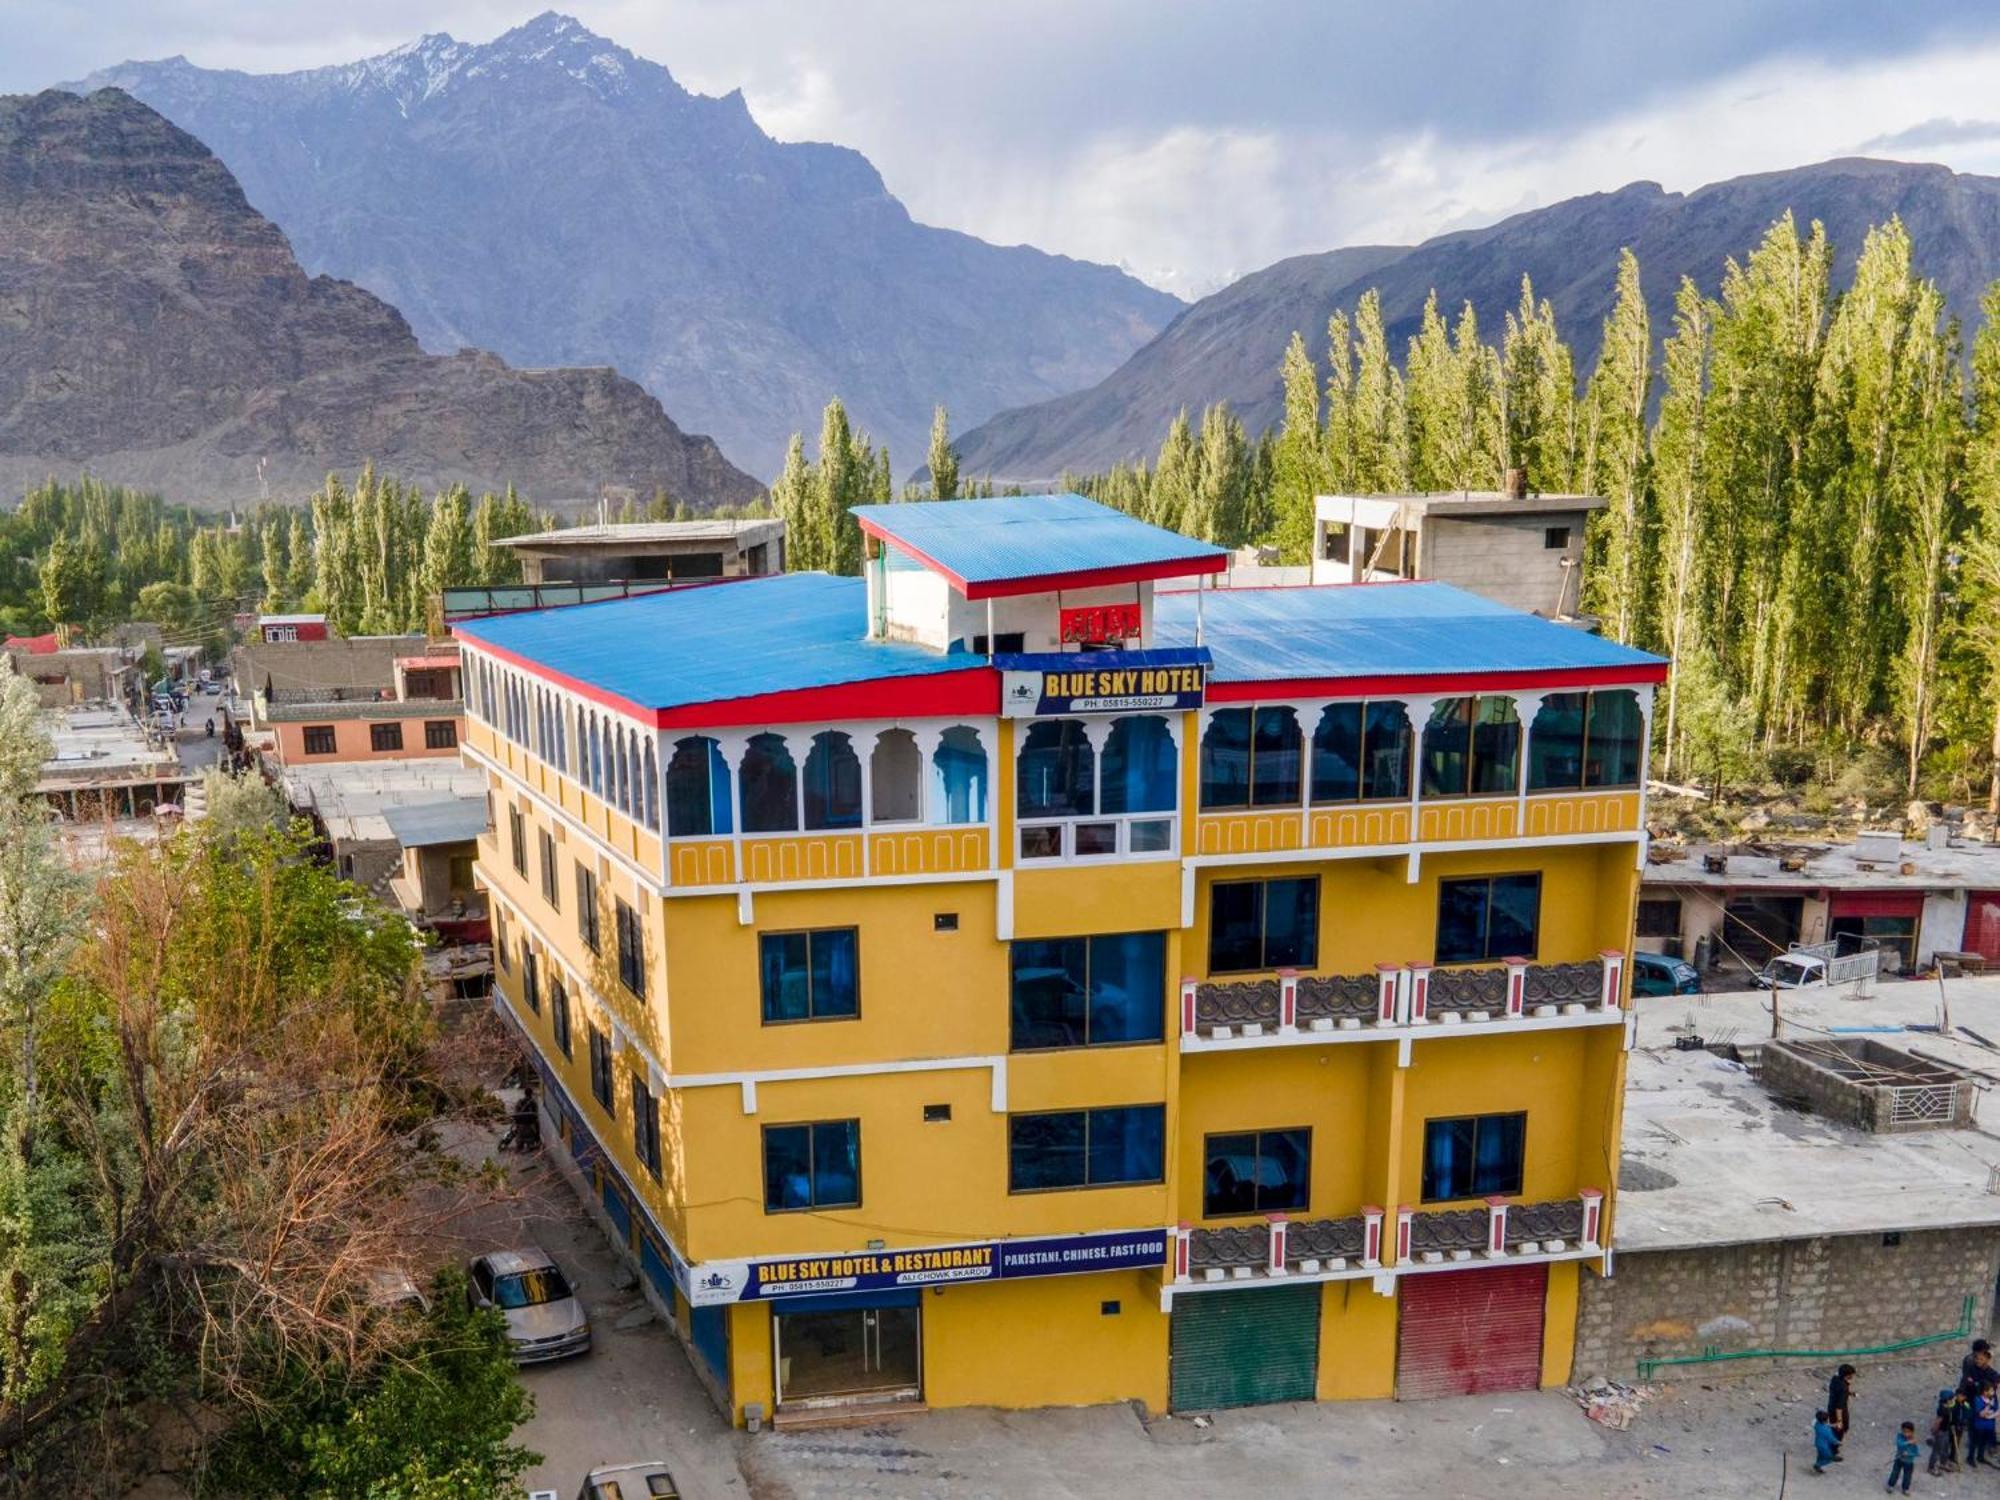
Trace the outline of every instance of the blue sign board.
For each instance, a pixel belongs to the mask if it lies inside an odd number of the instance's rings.
[[[1014,1239],[959,1245],[740,1262],[707,1262],[691,1268],[690,1301],[696,1305],[879,1291],[1052,1275],[1162,1267],[1166,1260],[1168,1235],[1162,1228],[1054,1237]]]
[[[1132,651],[1016,654],[996,655],[993,663],[1002,671],[1002,713],[1008,717],[1120,713],[1198,709],[1204,702],[1206,670],[1211,658],[1205,647]]]

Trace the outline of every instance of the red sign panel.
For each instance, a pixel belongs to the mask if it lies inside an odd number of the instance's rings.
[[[1136,602],[1061,609],[1059,613],[1060,639],[1065,643],[1093,644],[1134,639],[1142,634],[1141,609]]]

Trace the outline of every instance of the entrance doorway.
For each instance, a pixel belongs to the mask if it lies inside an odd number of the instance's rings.
[[[834,1404],[852,1401],[915,1400],[921,1395],[921,1307],[913,1296],[906,1300],[860,1306],[839,1304],[840,1298],[812,1299],[812,1306],[788,1306],[774,1315],[777,1404]]]

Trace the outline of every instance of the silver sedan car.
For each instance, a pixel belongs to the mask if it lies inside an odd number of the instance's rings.
[[[588,1352],[591,1342],[589,1322],[582,1304],[551,1257],[537,1248],[485,1253],[471,1261],[469,1295],[474,1305],[498,1309],[505,1320],[517,1363],[534,1363]]]

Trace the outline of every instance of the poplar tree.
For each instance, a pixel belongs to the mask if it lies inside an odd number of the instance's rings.
[[[1657,642],[1676,663],[1692,659],[1704,622],[1703,536],[1708,524],[1707,407],[1713,309],[1690,278],[1684,276],[1676,296],[1673,332],[1664,345],[1664,394],[1653,439],[1652,477],[1659,521],[1653,591],[1658,625]],[[1681,739],[1678,715],[1681,675],[1676,671],[1666,682],[1662,733],[1662,775],[1671,776]]]
[[[1270,532],[1282,563],[1297,565],[1311,561],[1314,531],[1314,499],[1330,485],[1320,414],[1318,377],[1302,336],[1294,331],[1283,359],[1284,416],[1272,450],[1270,491]]]
[[[1182,529],[1197,519],[1201,456],[1196,446],[1186,409],[1182,408],[1174,419],[1162,444],[1152,478],[1146,519],[1155,525],[1174,530]]]
[[[1989,812],[2000,814],[2000,692],[1993,686],[2000,683],[2000,282],[1994,282],[1982,296],[1982,322],[1973,340],[1971,363],[1972,400],[1965,459],[1965,480],[1970,521],[1965,540],[1961,578],[1963,610],[1955,626],[1953,649],[1969,663],[1972,680],[1982,686],[1990,727],[1987,803]]]
[[[931,479],[931,497],[940,500],[959,499],[959,459],[950,439],[948,412],[942,404],[935,406],[928,453],[928,463]]]
[[[1585,494],[1605,494],[1609,506],[1593,516],[1586,570],[1588,609],[1605,619],[1615,640],[1633,641],[1643,604],[1647,520],[1645,509],[1647,450],[1645,419],[1650,390],[1651,332],[1636,257],[1629,248],[1621,251],[1614,308],[1605,322],[1598,362],[1587,389],[1584,452],[1579,487]]]
[[[1249,480],[1248,445],[1242,425],[1224,401],[1205,407],[1200,430],[1198,475],[1193,506],[1184,530],[1191,536],[1235,548],[1247,538],[1246,514]]]
[[[1557,332],[1553,312],[1546,300],[1537,303],[1530,278],[1523,275],[1518,309],[1507,315],[1501,353],[1501,375],[1506,447],[1511,467],[1524,468],[1531,490],[1558,494],[1571,488],[1577,444],[1573,363]]]
[[[1390,354],[1382,320],[1379,292],[1369,289],[1358,302],[1354,319],[1355,361],[1352,402],[1351,442],[1353,447],[1353,482],[1360,493],[1402,493],[1409,484],[1409,453],[1403,380]]]

